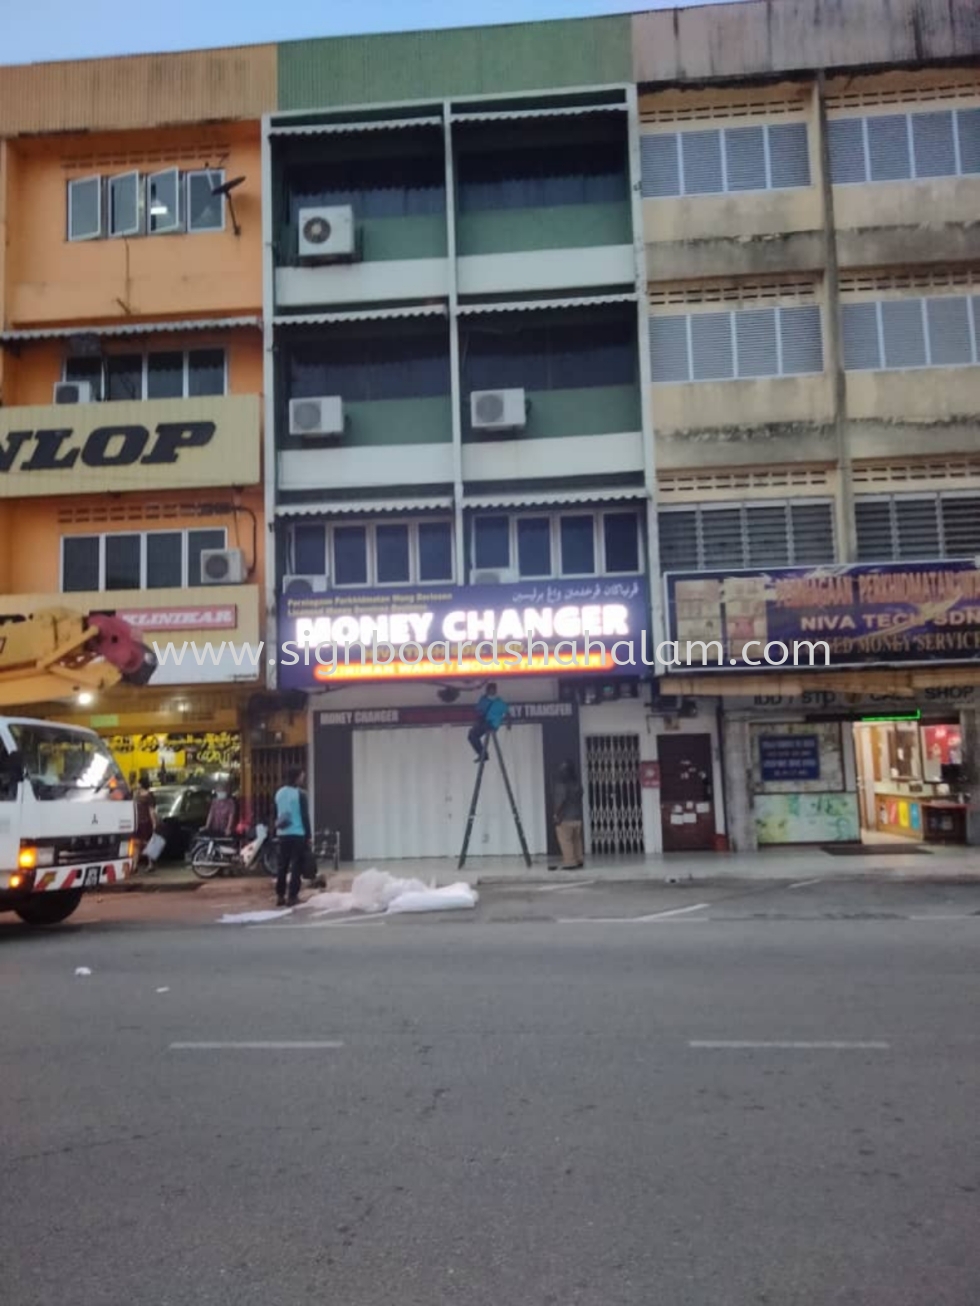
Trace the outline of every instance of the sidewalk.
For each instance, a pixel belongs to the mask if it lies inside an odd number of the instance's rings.
[[[462,881],[472,885],[513,884],[524,882],[572,883],[585,881],[614,882],[677,882],[798,881],[810,879],[834,879],[888,876],[896,880],[980,880],[980,847],[915,846],[915,851],[894,852],[892,846],[871,848],[863,853],[840,855],[812,847],[769,849],[751,853],[683,853],[631,857],[590,859],[581,871],[549,871],[547,858],[536,858],[529,870],[520,857],[469,857],[463,871],[457,871],[455,858],[389,860],[381,863],[361,861],[346,864],[339,873],[324,869],[329,888],[346,889],[359,871],[376,867],[400,878],[413,878],[442,885]],[[118,888],[101,892],[169,892],[218,891],[237,895],[272,894],[273,882],[268,876],[222,877],[202,882],[187,865],[177,864],[149,873],[141,872]]]

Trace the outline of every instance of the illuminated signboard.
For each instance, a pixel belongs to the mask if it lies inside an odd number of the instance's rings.
[[[703,668],[740,669],[791,665],[796,668],[975,661],[980,655],[980,571],[972,560],[771,569],[765,572],[723,571],[665,575],[668,640],[705,647],[699,659]],[[805,646],[825,644],[828,651],[810,661]],[[779,645],[771,661],[763,659],[766,645]]]
[[[644,652],[652,659],[645,583],[640,577],[621,580],[531,582],[510,586],[343,592],[301,598],[284,596],[279,602],[280,682],[282,688],[306,688],[343,682],[456,677],[491,679],[507,675],[576,672],[642,674]]]

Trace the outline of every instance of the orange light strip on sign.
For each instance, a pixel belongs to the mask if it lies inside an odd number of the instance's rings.
[[[536,654],[530,658],[515,658],[492,663],[472,657],[447,660],[423,659],[419,664],[396,661],[386,664],[362,663],[315,665],[313,675],[317,681],[327,683],[414,678],[458,677],[490,679],[508,675],[520,675],[569,671],[604,671],[618,666],[610,653],[582,653],[559,657]]]

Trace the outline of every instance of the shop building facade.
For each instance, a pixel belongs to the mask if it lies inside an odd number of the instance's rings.
[[[636,49],[639,80],[656,72],[661,85],[640,92],[660,553],[669,637],[720,642],[720,666],[679,668],[664,680],[676,691],[721,703],[729,832],[734,848],[900,839],[978,842],[975,696],[978,684],[980,549],[980,335],[980,241],[973,218],[980,200],[980,34],[973,5],[955,5],[924,23],[918,48],[907,45],[917,6],[901,6],[907,19],[864,27],[850,13],[822,26],[823,5],[787,5],[769,43],[744,39],[767,29],[760,5],[709,8],[689,18],[687,36],[712,28],[712,79],[691,88],[672,83],[662,22],[649,14]],[[828,642],[830,665],[760,666],[764,644],[786,638]],[[692,80],[704,58],[687,42]]]
[[[211,122],[179,122],[190,106],[152,105],[153,92],[125,103],[91,97],[84,117],[69,76],[55,107],[25,93],[20,116],[0,145],[0,209],[3,215],[0,446],[0,621],[51,608],[118,613],[159,649],[172,644],[147,688],[122,687],[77,702],[32,705],[29,712],[92,726],[108,739],[124,770],[159,785],[225,775],[250,791],[249,704],[265,687],[262,667],[231,648],[257,644],[264,635],[264,504],[262,492],[262,391],[260,141],[259,107],[245,120],[217,95]],[[140,61],[112,60],[100,64],[107,83]],[[165,60],[170,74],[183,68],[181,55]],[[26,69],[35,84],[52,71]]]

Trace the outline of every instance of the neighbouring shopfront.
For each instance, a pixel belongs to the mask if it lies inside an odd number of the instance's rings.
[[[956,843],[974,839],[968,739],[979,734],[980,571],[972,560],[932,564],[882,564],[667,576],[665,584],[669,639],[682,643],[703,641],[689,668],[672,669],[664,684],[722,703],[728,820],[734,846],[741,849],[775,845],[886,842],[891,839]]]

